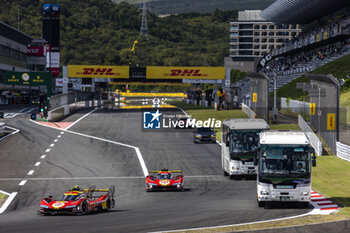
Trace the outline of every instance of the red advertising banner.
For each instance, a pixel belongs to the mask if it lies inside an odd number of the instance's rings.
[[[50,68],[50,70],[52,74],[53,77],[57,77],[59,75],[60,71],[60,69],[55,67],[54,68]]]
[[[42,46],[27,46],[27,56],[43,56],[45,55],[44,51],[44,47]]]

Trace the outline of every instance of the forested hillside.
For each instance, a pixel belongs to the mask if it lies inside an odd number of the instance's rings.
[[[155,14],[175,14],[192,12],[207,13],[211,13],[215,11],[215,9],[228,10],[251,10],[264,9],[273,3],[276,0],[145,0],[148,2],[147,7]],[[112,0],[119,3],[123,1],[140,6],[141,6],[142,0]]]
[[[223,59],[228,53],[228,47],[229,21],[237,17],[237,11],[221,11],[217,10],[211,14],[205,14],[191,13],[163,18],[150,14],[148,18],[150,35],[148,40],[139,38],[140,20],[140,12],[138,8],[125,2],[117,4],[109,0],[101,0],[97,1],[89,0],[60,0],[53,2],[61,5],[61,64],[93,64],[128,65],[131,60],[131,48],[135,40],[139,41],[132,56],[132,62],[141,66],[148,65],[183,65],[214,66],[223,65]],[[17,10],[20,6],[20,30],[36,38],[41,38],[42,25],[41,5],[47,2],[36,0],[18,0],[14,1],[0,0],[0,20],[17,28]]]

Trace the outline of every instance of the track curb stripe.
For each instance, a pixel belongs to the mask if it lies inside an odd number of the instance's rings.
[[[10,204],[17,194],[17,192],[14,192],[6,196],[9,196],[5,202],[1,207],[0,209],[0,213],[1,215],[4,211],[5,213],[5,211]]]

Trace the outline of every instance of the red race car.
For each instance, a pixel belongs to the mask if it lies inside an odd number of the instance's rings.
[[[157,190],[179,190],[183,191],[184,190],[184,186],[183,175],[181,170],[173,170],[163,169],[159,171],[149,171],[149,174],[156,173],[156,176],[150,175],[146,176],[145,187],[147,192]],[[181,173],[177,175],[176,176],[172,174],[175,173]]]
[[[86,214],[95,210],[109,210],[115,206],[115,202],[114,197],[115,188],[116,187],[112,186],[108,189],[96,189],[95,187],[91,187],[88,189],[80,189],[79,186],[75,186],[72,190],[64,193],[63,197],[59,200],[55,200],[50,196],[41,200],[40,205],[40,210],[37,212],[40,214],[48,215],[60,213],[74,214],[79,215]],[[102,195],[94,195],[95,193],[99,193],[104,192],[106,193]]]

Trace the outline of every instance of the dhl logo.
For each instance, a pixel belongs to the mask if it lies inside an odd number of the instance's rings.
[[[165,76],[170,76],[177,77],[181,76],[183,77],[187,76],[192,77],[205,77],[209,75],[207,74],[201,74],[199,69],[185,69],[183,70],[179,69],[175,69],[170,71],[172,72],[169,74],[165,74]]]
[[[92,78],[129,78],[129,66],[106,66],[98,65],[100,66],[80,65],[68,65],[68,76],[71,77]]]
[[[120,73],[117,73],[113,72],[113,68],[83,68],[83,72],[80,72],[76,74],[91,75],[120,75]]]

